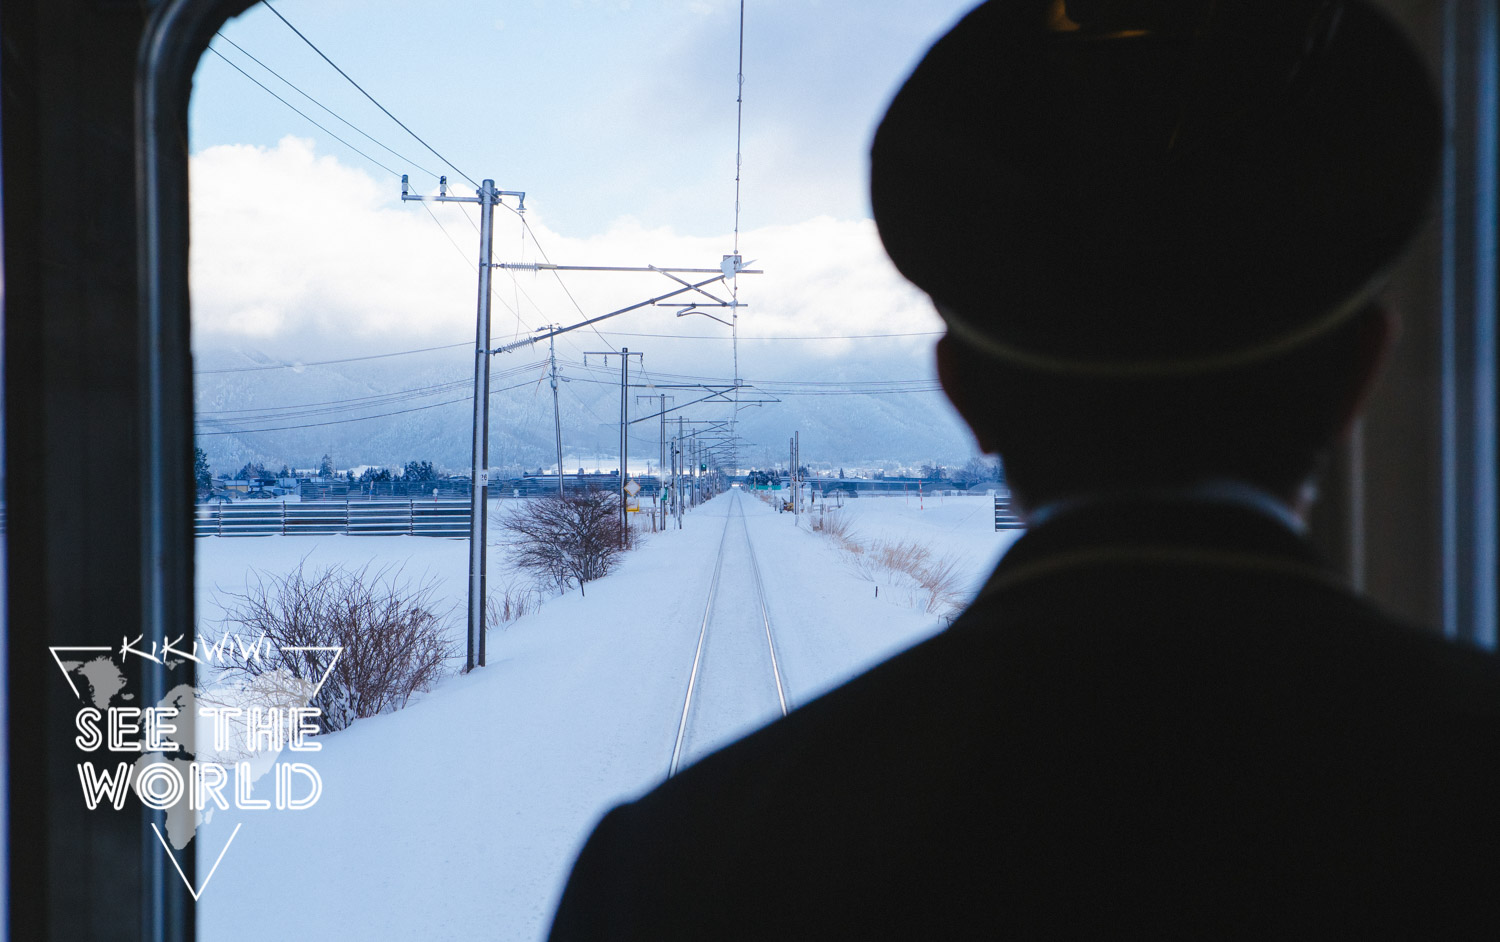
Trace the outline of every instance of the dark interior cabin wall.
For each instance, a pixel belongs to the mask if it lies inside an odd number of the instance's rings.
[[[1434,200],[1433,215],[1387,283],[1383,298],[1402,318],[1401,332],[1367,412],[1350,445],[1339,451],[1323,481],[1312,521],[1314,539],[1329,558],[1359,586],[1390,611],[1436,631],[1442,623],[1441,516],[1441,402],[1435,393],[1440,379],[1442,235],[1439,200]],[[1438,0],[1382,0],[1381,5],[1407,28],[1427,57],[1436,83],[1441,77],[1444,34],[1443,3]]]

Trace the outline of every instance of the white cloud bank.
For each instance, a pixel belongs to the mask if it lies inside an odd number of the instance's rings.
[[[298,358],[335,357],[460,342],[474,336],[478,209],[426,203],[443,225],[441,230],[421,204],[400,201],[398,187],[314,152],[311,141],[286,136],[274,148],[234,145],[212,147],[192,157],[192,278],[195,344],[200,350],[247,346]],[[883,255],[872,222],[818,216],[741,232],[740,253],[766,274],[740,278],[741,337],[901,333],[939,330],[940,324],[923,295],[903,281]],[[515,215],[501,209],[495,214],[495,261],[538,261],[536,238],[552,262],[560,264],[713,267],[733,248],[732,232],[715,238],[690,238],[621,217],[598,236],[579,240],[550,230],[536,213],[529,217],[532,231],[524,234]],[[496,344],[544,323],[575,323],[580,313],[551,275],[495,271],[494,337]],[[859,342],[743,345],[748,355],[780,373],[817,370],[819,361],[873,352],[912,358],[912,374],[924,370],[931,338],[879,341],[878,349]],[[581,274],[568,275],[566,284],[584,313],[591,317],[674,289],[662,275]],[[601,324],[603,331],[721,336],[728,330],[704,317],[677,318],[671,308],[647,308]],[[726,343],[673,341],[673,360],[704,362],[696,373],[727,359]],[[573,350],[601,348],[602,339],[592,333],[569,339]],[[469,193],[473,187],[460,182],[454,192]]]

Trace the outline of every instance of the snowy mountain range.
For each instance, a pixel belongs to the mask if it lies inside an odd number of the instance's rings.
[[[232,473],[250,460],[270,467],[314,468],[326,453],[338,468],[403,465],[410,460],[431,460],[439,469],[467,470],[471,456],[473,363],[467,345],[412,354],[304,363],[247,348],[199,352],[195,379],[196,437],[215,473]],[[807,361],[764,357],[745,382],[765,382],[777,395],[743,389],[741,400],[776,398],[780,400],[738,409],[739,466],[763,467],[788,460],[788,440],[799,431],[803,464],[838,468],[892,468],[930,463],[959,466],[974,453],[973,441],[931,379],[931,365],[917,356]],[[527,350],[492,360],[490,446],[492,468],[550,468],[556,464],[552,398],[545,359]],[[560,363],[559,403],[565,467],[618,467],[620,404],[618,355],[604,368],[591,356],[587,368],[575,360]],[[698,380],[692,376],[640,371],[632,362],[631,419],[659,412],[659,395],[670,395],[668,405],[705,396],[705,392],[661,386]],[[657,464],[659,419],[631,424],[631,469]],[[678,414],[692,420],[726,420],[736,413],[730,404],[705,402],[670,414],[673,435]],[[894,378],[921,391],[869,393],[857,384]]]

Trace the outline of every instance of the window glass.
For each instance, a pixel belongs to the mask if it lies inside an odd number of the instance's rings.
[[[199,65],[190,119],[197,513],[198,708],[197,759],[216,768],[172,843],[195,842],[199,932],[205,940],[301,936],[534,938],[544,934],[573,856],[599,815],[722,744],[945,625],[1018,531],[999,525],[1005,485],[938,392],[930,359],[939,320],[883,258],[865,200],[865,154],[876,117],[920,50],[968,6],[964,1],[862,5],[748,4],[730,2],[321,4],[259,6],[224,27]],[[485,665],[468,673],[477,318],[484,232],[491,244],[489,355],[484,581]],[[309,889],[292,906],[244,908],[268,875]],[[500,192],[491,230],[477,196],[487,180]],[[610,544],[598,553],[567,534],[577,526]],[[621,499],[631,538],[618,548]]]

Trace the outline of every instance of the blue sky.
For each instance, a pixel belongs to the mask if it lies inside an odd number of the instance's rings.
[[[720,235],[733,229],[738,0],[515,0],[508,2],[357,0],[277,0],[277,8],[370,93],[464,172],[528,194],[528,204],[551,228],[577,238],[598,235],[620,216],[694,236]],[[742,230],[824,215],[845,220],[866,215],[864,154],[878,113],[923,48],[971,4],[949,0],[854,2],[751,0],[745,5]],[[269,11],[259,5],[225,27],[225,36],[411,162],[376,148],[268,76],[222,39],[214,46],[321,122],[421,186],[435,182],[415,165],[454,175],[353,89]],[[191,119],[193,151],[220,144],[273,145],[287,133],[314,139],[317,149],[392,183],[396,179],[331,139],[210,54],[199,70]]]

